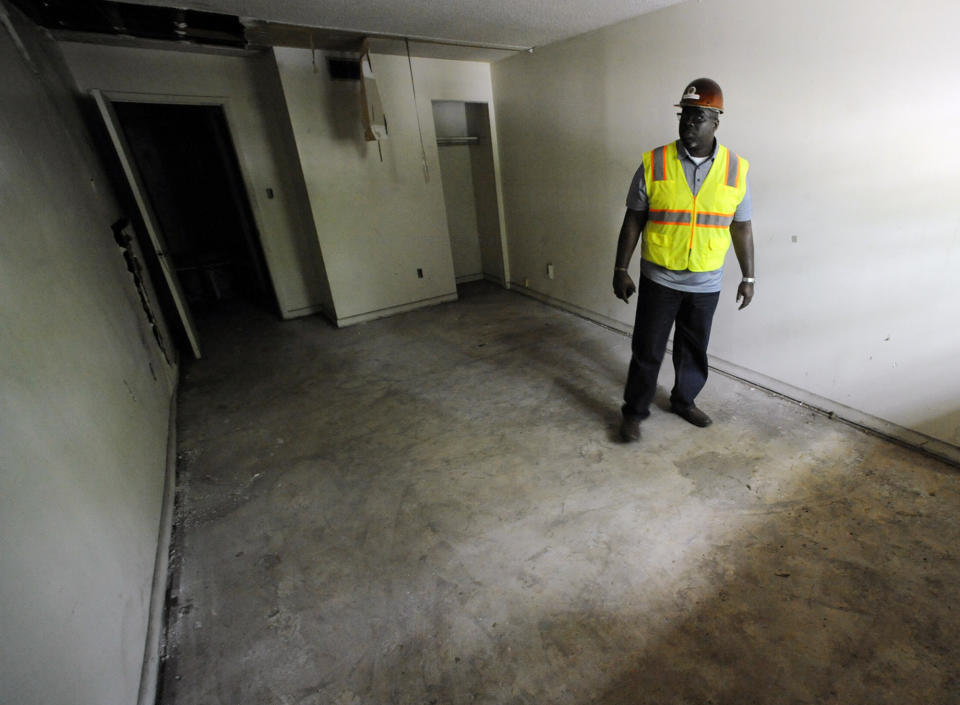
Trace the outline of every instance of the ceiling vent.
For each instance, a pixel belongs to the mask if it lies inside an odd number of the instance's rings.
[[[327,67],[331,80],[352,81],[359,81],[362,77],[361,59],[327,56]]]

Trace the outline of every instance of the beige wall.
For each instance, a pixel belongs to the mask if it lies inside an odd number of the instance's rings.
[[[960,344],[959,310],[953,294],[960,266],[955,169],[950,153],[960,112],[956,81],[958,8],[949,0],[879,8],[866,0],[791,3],[762,0],[705,0],[679,5],[493,65],[513,281],[528,279],[531,290],[623,326],[632,323],[632,308],[613,298],[610,281],[626,189],[643,151],[676,137],[675,102],[688,79],[708,74],[723,86],[727,105],[717,137],[750,159],[758,256],[756,299],[749,309],[738,313],[733,303],[739,271],[731,253],[710,352],[755,378],[810,394],[845,412],[850,409],[960,445],[960,380],[956,360]],[[545,278],[546,261],[555,263],[556,280]]]
[[[492,101],[489,64],[414,58],[412,64],[416,90],[416,107],[407,57],[374,54],[373,65],[389,127],[389,137],[382,142],[382,163],[376,142],[363,142],[357,83],[330,80],[324,68],[314,74],[310,51],[277,47],[275,53],[339,323],[343,325],[455,297],[456,291],[431,107],[431,100]],[[421,155],[418,116],[426,155],[426,170]],[[423,269],[424,278],[418,280],[417,269]]]
[[[296,151],[289,133],[289,123],[271,54],[231,56],[169,50],[61,43],[62,50],[81,90],[98,88],[104,91],[169,96],[172,103],[179,99],[212,98],[224,104],[273,283],[283,317],[293,317],[331,308],[330,297],[311,219]],[[275,198],[267,198],[267,188],[274,190]]]
[[[136,702],[144,651],[167,458],[169,403],[177,372],[165,360],[151,334],[136,290],[109,227],[121,214],[92,149],[58,50],[10,11],[33,63],[24,60],[6,31],[0,30],[0,210],[0,623],[0,702],[21,705],[129,705]]]

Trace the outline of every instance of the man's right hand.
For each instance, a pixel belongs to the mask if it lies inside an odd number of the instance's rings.
[[[616,269],[614,273],[613,282],[613,289],[616,296],[628,303],[630,298],[636,291],[636,287],[632,279],[627,271],[620,269]]]

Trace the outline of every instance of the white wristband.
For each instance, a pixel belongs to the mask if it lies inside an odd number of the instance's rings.
[[[752,284],[756,281],[754,277],[743,277],[742,279],[742,283],[748,283]]]

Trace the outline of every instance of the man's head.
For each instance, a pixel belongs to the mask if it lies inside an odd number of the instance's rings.
[[[708,156],[713,149],[714,135],[719,123],[719,114],[723,112],[723,96],[719,85],[710,79],[700,78],[689,83],[685,89],[680,101],[675,107],[681,107],[679,130],[680,141],[692,156]]]
[[[709,109],[690,107],[684,107],[679,115],[679,135],[681,143],[692,156],[700,157],[709,156],[713,149],[715,133],[719,123],[718,113]]]

